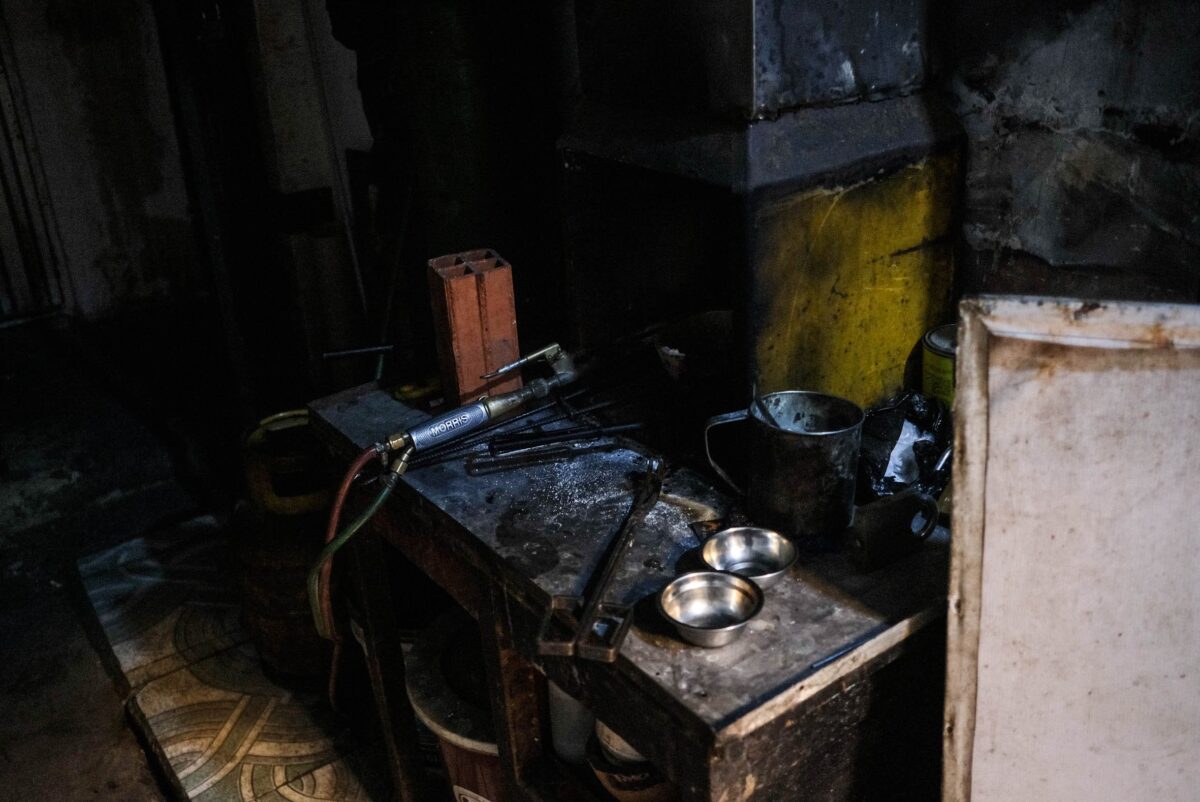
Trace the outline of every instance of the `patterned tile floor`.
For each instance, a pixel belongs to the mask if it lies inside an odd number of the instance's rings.
[[[128,708],[181,797],[200,802],[369,802],[371,797],[360,778],[372,775],[355,754],[349,734],[334,724],[319,696],[282,689],[263,674],[256,652],[239,625],[235,591],[229,585],[224,539],[215,521],[207,517],[128,542],[79,562],[80,575],[128,686]]]
[[[82,581],[124,675],[128,690],[134,690],[153,680],[247,640],[240,626],[236,596],[226,578],[224,541],[215,519],[201,517],[146,537],[137,538],[78,562]]]

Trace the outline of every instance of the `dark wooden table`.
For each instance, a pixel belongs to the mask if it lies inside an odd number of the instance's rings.
[[[571,461],[472,478],[460,459],[411,471],[350,556],[363,635],[397,789],[406,800],[423,798],[414,762],[412,716],[404,694],[403,664],[379,549],[396,548],[479,621],[501,755],[513,799],[566,799],[563,776],[550,752],[545,677],[572,693],[676,783],[684,800],[895,799],[936,798],[939,778],[947,553],[944,529],[919,553],[872,574],[860,575],[837,553],[802,560],[780,584],[766,592],[764,608],[741,640],[717,650],[692,647],[674,637],[649,603],[653,594],[694,558],[699,541],[690,524],[729,515],[729,498],[687,469],[669,473],[661,499],[641,524],[608,598],[638,605],[634,624],[614,665],[536,656],[536,639],[551,596],[579,594],[631,498],[630,475],[646,463],[638,447],[580,455]],[[425,417],[369,384],[311,404],[320,435],[339,458],[347,461],[362,448]]]

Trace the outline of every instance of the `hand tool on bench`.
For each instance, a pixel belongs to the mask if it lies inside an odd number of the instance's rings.
[[[489,440],[488,449],[492,456],[500,457],[527,449],[550,444],[596,439],[610,435],[629,432],[642,428],[644,424],[639,421],[604,426],[596,425],[584,425],[558,430],[500,435]]]
[[[488,454],[470,454],[465,459],[465,472],[471,476],[481,476],[511,470],[555,463],[571,459],[587,454],[617,450],[622,447],[620,443],[614,442],[553,444],[543,447],[528,448],[518,452],[494,457]]]
[[[612,580],[633,540],[634,530],[658,501],[662,488],[664,464],[660,458],[649,458],[645,473],[638,475],[631,504],[610,540],[599,568],[590,577],[583,597],[569,596],[554,596],[544,619],[538,643],[538,653],[545,656],[577,657],[600,662],[612,663],[616,661],[621,645],[632,619],[632,605],[606,603],[605,597]]]

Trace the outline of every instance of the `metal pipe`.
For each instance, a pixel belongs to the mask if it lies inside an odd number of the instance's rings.
[[[359,355],[382,354],[392,351],[395,347],[392,345],[380,345],[331,351],[322,353],[322,359],[334,359]]]

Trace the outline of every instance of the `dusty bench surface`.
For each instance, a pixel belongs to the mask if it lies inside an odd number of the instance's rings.
[[[646,628],[636,619],[621,656],[713,729],[723,728],[808,676],[869,645],[873,635],[941,606],[947,582],[946,533],[941,529],[925,549],[897,564],[867,575],[858,575],[841,555],[827,555],[795,565],[789,577],[765,593],[765,606],[741,639],[724,648],[708,650],[686,644],[659,627]],[[457,524],[467,542],[546,604],[553,595],[579,595],[630,501],[630,474],[645,468],[645,455],[623,447],[612,452],[583,454],[567,462],[515,469],[484,476],[468,476],[462,458],[410,471],[403,480]],[[730,500],[689,470],[669,472],[660,500],[636,529],[634,542],[607,596],[611,601],[632,604],[657,591],[677,574],[678,560],[700,544],[691,522],[724,518]],[[342,440],[342,450],[361,449],[426,417],[369,384],[314,403],[313,410]]]

